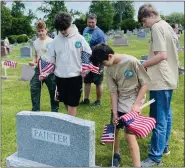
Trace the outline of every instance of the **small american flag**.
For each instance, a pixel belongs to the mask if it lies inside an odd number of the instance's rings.
[[[82,51],[82,57],[81,55],[82,63],[82,71],[88,70],[94,73],[99,74],[99,67],[97,67],[90,63],[89,57],[91,57],[89,56],[91,55],[86,52]]]
[[[14,61],[9,60],[5,60],[4,62],[4,66],[7,66],[12,68],[16,68],[17,63]]]
[[[152,130],[154,127],[155,129],[156,120],[154,118],[146,116],[143,116],[139,114],[136,112],[130,112],[124,115],[119,118],[123,124],[125,126],[139,138],[143,138],[147,136]]]
[[[113,143],[114,141],[114,135],[115,137],[114,132],[115,128],[113,124],[107,124],[109,125],[105,125],[103,133],[101,137],[101,142],[104,143]]]
[[[47,75],[48,74],[53,72],[55,67],[54,66],[53,64],[48,62],[41,59],[39,59],[38,64],[39,71],[41,75],[41,76],[46,77]]]

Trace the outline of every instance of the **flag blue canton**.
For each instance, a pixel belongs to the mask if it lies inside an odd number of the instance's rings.
[[[110,143],[114,142],[114,130],[115,128],[113,124],[107,124],[109,125],[105,125],[104,130],[104,131],[101,138],[101,142],[106,143]]]
[[[82,63],[87,64],[91,63],[90,62],[89,58],[90,56],[91,55],[86,52],[82,51],[81,60],[82,58]]]

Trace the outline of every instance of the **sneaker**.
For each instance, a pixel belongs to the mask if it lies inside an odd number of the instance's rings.
[[[156,162],[152,160],[149,158],[147,158],[147,159],[141,162],[141,167],[149,167],[158,166],[162,165],[162,164],[161,160],[160,162]]]
[[[96,107],[100,106],[100,100],[96,100],[93,104],[92,107]]]
[[[120,165],[121,159],[120,154],[116,153],[114,154],[113,163],[113,167],[119,167]],[[111,168],[112,166],[112,160],[110,166]]]
[[[170,153],[170,151],[168,147],[166,147],[163,152],[163,155],[169,155]]]
[[[89,99],[85,99],[81,101],[80,104],[87,105],[91,104],[90,103],[90,100]]]

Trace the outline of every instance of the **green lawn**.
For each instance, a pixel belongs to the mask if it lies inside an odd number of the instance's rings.
[[[8,58],[4,58],[1,60],[14,60],[18,62],[18,65],[16,69],[12,68],[8,68],[8,76],[12,76],[7,80],[2,80],[2,148],[2,166],[5,166],[5,158],[17,151],[16,142],[16,121],[15,117],[17,113],[23,110],[30,110],[31,108],[30,89],[28,81],[18,81],[21,73],[21,63],[27,63],[31,60],[30,58],[26,59],[15,57],[20,55],[20,49],[21,45],[17,45],[19,46],[14,47],[11,53]],[[184,167],[184,76],[180,75],[179,78],[179,88],[173,92],[172,106],[173,112],[173,125],[170,143],[171,155],[163,157],[163,166],[168,167]],[[108,144],[104,146],[100,145],[100,138],[104,124],[109,123],[110,113],[110,101],[109,94],[107,89],[105,79],[103,85],[103,94],[102,103],[101,107],[95,109],[87,107],[81,106],[78,107],[78,112],[77,117],[89,120],[96,121],[96,165],[106,167],[108,167],[111,160],[112,150],[112,145]],[[135,56],[140,59],[141,55],[148,54],[148,39],[142,39],[140,40],[133,36],[128,38],[129,42],[129,46],[123,47],[113,47],[116,52],[129,54]],[[128,147],[121,132],[120,136],[121,138],[121,155],[122,157],[121,166],[132,166]],[[140,139],[138,140],[140,148],[141,160],[145,159],[148,153],[150,138],[151,135],[144,139]],[[42,90],[41,107],[41,111],[50,111],[49,100],[49,96],[46,85],[44,85]],[[179,51],[179,57],[182,65],[184,65],[184,51]],[[91,102],[95,101],[95,87],[96,86],[92,85]],[[60,113],[67,113],[63,105],[64,104],[60,104]],[[149,110],[148,106],[143,110],[143,114],[148,115]],[[181,43],[181,46],[184,46],[184,39],[182,34],[180,39]],[[109,41],[109,44],[112,45],[112,41]],[[2,71],[3,76],[5,71]]]

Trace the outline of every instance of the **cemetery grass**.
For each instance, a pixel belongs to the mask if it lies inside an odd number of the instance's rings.
[[[19,46],[14,47],[12,53],[6,58],[1,59],[4,60],[12,60],[17,61],[18,64],[16,69],[10,67],[7,72],[10,77],[8,80],[2,80],[2,88],[1,92],[2,100],[2,115],[1,113],[2,121],[2,136],[1,140],[2,150],[1,152],[2,156],[2,166],[6,165],[5,159],[12,154],[17,151],[16,142],[16,114],[21,111],[26,110],[31,110],[30,87],[28,81],[19,81],[21,73],[21,64],[24,63],[26,64],[33,59],[31,58],[21,58],[15,57],[20,55],[20,49],[21,45],[17,45]],[[180,75],[179,78],[179,88],[173,92],[172,106],[173,114],[173,125],[171,137],[169,145],[170,145],[171,155],[163,157],[164,167],[184,167],[184,76]],[[100,136],[101,136],[104,124],[108,124],[110,120],[110,101],[109,94],[108,90],[106,86],[106,75],[103,84],[103,94],[102,99],[101,106],[97,108],[92,108],[88,106],[84,106],[80,105],[78,109],[77,117],[89,120],[96,121],[96,165],[106,167],[108,167],[111,161],[112,153],[112,145],[110,144],[100,145]],[[129,46],[123,47],[113,47],[117,53],[124,53],[129,54],[135,56],[140,59],[142,55],[147,54],[148,52],[148,39],[138,39],[134,36],[130,36],[132,37],[128,37]],[[123,135],[123,131],[120,131],[120,135],[121,141],[120,149],[122,161],[121,162],[121,166],[132,166],[132,164],[128,147]],[[44,84],[41,93],[41,111],[50,111],[50,107],[49,96],[47,88]],[[148,155],[149,146],[151,134],[147,138],[143,139],[138,139],[139,147],[140,145],[141,160],[145,159]],[[90,100],[92,104],[96,100],[95,89],[94,83],[92,86]],[[182,65],[184,65],[184,51],[180,51],[179,54],[180,60]],[[60,103],[60,113],[67,113],[62,103]],[[149,107],[147,107],[141,112],[145,115],[149,115]],[[181,34],[181,46],[184,46],[184,39]],[[112,41],[107,42],[112,46]],[[4,71],[2,69],[2,75],[4,75]]]

